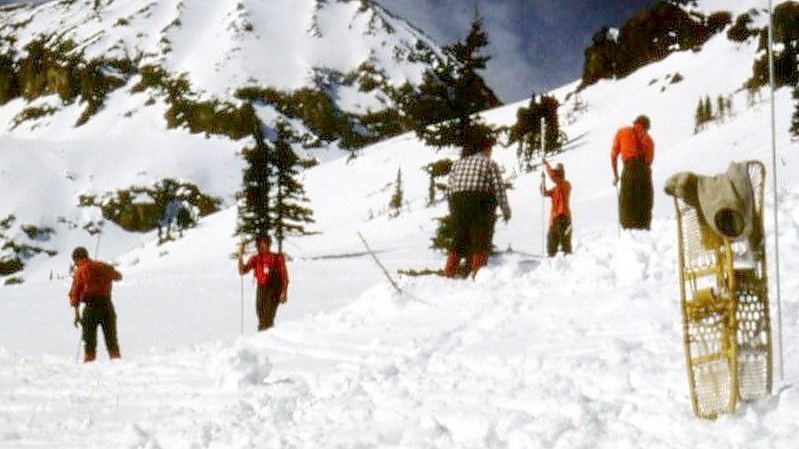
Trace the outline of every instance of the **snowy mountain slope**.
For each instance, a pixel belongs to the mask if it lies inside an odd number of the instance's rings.
[[[315,69],[323,68],[349,73],[368,60],[385,70],[393,85],[420,80],[423,65],[410,62],[401,55],[410,53],[416,43],[432,46],[432,42],[410,26],[390,15],[376,5],[365,5],[358,1],[330,2],[311,0],[225,0],[210,2],[178,0],[89,1],[62,0],[15,10],[2,14],[2,30],[5,37],[14,39],[14,48],[21,49],[41,36],[54,36],[77,43],[73,52],[81,54],[84,59],[108,58],[133,59],[141,66],[153,64],[165,67],[171,74],[185,73],[199,92],[214,96],[232,96],[236,88],[246,85],[262,85],[284,90],[292,90],[308,85]]]
[[[27,193],[0,197],[0,220],[12,214],[16,219],[8,233],[10,240],[52,251],[72,247],[81,239],[94,238],[80,229],[87,225],[104,221],[97,209],[77,209],[80,194],[101,196],[133,186],[151,186],[167,177],[190,183],[229,207],[241,182],[242,163],[238,151],[252,143],[224,113],[245,103],[239,91],[245,88],[277,97],[271,100],[253,99],[257,115],[268,129],[281,119],[309,139],[322,139],[306,115],[325,121],[324,114],[347,116],[348,125],[363,133],[358,117],[394,107],[387,91],[407,82],[416,83],[429,63],[416,59],[420,52],[439,52],[431,41],[413,27],[377,6],[360,2],[280,1],[85,1],[64,0],[26,7],[7,7],[0,10],[0,136],[0,189]],[[103,249],[111,258],[130,250],[142,236],[124,234],[112,223],[108,223]],[[305,152],[309,157],[324,160],[347,155],[337,149],[338,140],[326,148]],[[26,238],[22,226],[54,230],[47,244]],[[44,263],[50,271],[58,262],[25,255],[26,271]],[[189,120],[199,120],[202,133],[192,134],[185,128]],[[323,114],[303,112],[318,108],[327,108]],[[85,124],[77,124],[94,108]],[[99,72],[88,69],[98,64]]]
[[[670,199],[660,192],[663,180],[674,171],[689,169],[708,174],[723,170],[732,159],[770,159],[768,106],[762,100],[749,108],[744,92],[735,92],[750,74],[756,43],[735,44],[720,33],[698,53],[676,53],[621,80],[599,82],[579,95],[588,108],[564,129],[573,142],[555,161],[563,162],[574,189],[575,254],[548,260],[524,254],[497,256],[473,283],[431,278],[399,278],[406,295],[395,295],[354,234],[360,229],[392,273],[401,268],[441,267],[443,256],[428,249],[435,218],[445,212],[445,204],[424,208],[428,181],[420,166],[455,153],[452,149],[436,153],[407,134],[361,150],[355,160],[336,159],[309,170],[304,176],[321,234],[288,242],[291,278],[289,303],[279,309],[276,329],[254,336],[253,287],[249,278],[244,284],[245,337],[239,339],[240,287],[233,259],[235,212],[231,207],[202,221],[181,240],[157,247],[152,233],[135,237],[111,229],[100,239],[100,256],[116,260],[127,279],[114,288],[124,360],[85,367],[74,362],[77,339],[65,298],[68,281],[46,279],[51,269],[64,275],[67,261],[64,255],[32,265],[25,284],[2,289],[0,314],[14,319],[0,330],[0,447],[236,447],[625,448],[652,447],[755,448],[790,447],[796,430],[797,391],[793,386],[710,423],[691,416],[682,347],[675,260],[676,233]],[[642,112],[652,116],[655,142],[656,215],[651,233],[618,233],[608,157],[613,132]],[[793,383],[799,371],[795,359],[799,314],[796,277],[790,270],[799,251],[797,155],[787,131],[792,104],[788,90],[777,92],[777,144],[780,163],[780,207],[787,384]],[[539,173],[519,174],[513,148],[494,152],[515,187],[509,196],[515,219],[497,229],[496,246],[541,253],[541,201],[536,192]],[[41,140],[5,136],[5,141],[21,147],[15,158],[36,157],[59,170],[73,170],[82,189],[108,174],[81,169],[114,160],[114,156],[88,152],[80,162],[36,149]],[[735,116],[694,135],[693,112],[700,95],[734,94]],[[165,160],[170,170],[196,170],[226,189],[236,177],[227,171],[205,171],[190,147]],[[27,186],[45,204],[58,182],[7,171],[8,185]],[[396,219],[385,215],[399,167],[409,205]],[[490,123],[507,125],[514,121],[518,104],[485,112]],[[774,256],[771,195],[766,203],[770,258]],[[71,242],[93,246],[96,241],[76,234]],[[568,123],[571,98],[562,109],[562,123]],[[670,85],[666,75],[682,74],[684,81]],[[574,88],[573,84],[555,92],[562,99]],[[198,150],[212,152],[215,139]],[[123,159],[120,168],[137,164]]]

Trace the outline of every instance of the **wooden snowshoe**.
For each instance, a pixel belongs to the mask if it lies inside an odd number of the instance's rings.
[[[698,417],[713,418],[720,414],[733,412],[739,400],[750,401],[770,394],[772,383],[771,338],[768,302],[764,237],[755,243],[748,239],[734,242],[712,231],[695,208],[674,197],[678,226],[678,256],[684,341],[689,384],[694,412]],[[763,227],[763,193],[765,181],[765,168],[761,162],[749,161],[747,167],[755,196],[754,222],[762,236]]]

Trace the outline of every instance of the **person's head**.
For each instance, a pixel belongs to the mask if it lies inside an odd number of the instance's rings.
[[[468,157],[480,153],[490,155],[491,150],[496,142],[496,140],[491,129],[486,126],[479,125],[467,130],[464,135],[464,142],[461,157]]]
[[[565,179],[565,171],[564,167],[562,163],[557,163],[553,168],[553,174],[556,179]]]
[[[487,134],[482,136],[482,137],[479,141],[479,151],[486,155],[490,155],[493,148],[496,142],[496,138],[491,134]]]
[[[259,252],[264,253],[269,252],[271,245],[271,237],[267,234],[261,234],[256,238],[256,242],[257,248]]]
[[[638,125],[642,127],[644,130],[648,131],[650,128],[650,119],[645,115],[640,115],[633,121],[634,125]]]
[[[82,260],[88,260],[89,256],[85,247],[79,246],[74,249],[72,253],[72,260],[75,265],[79,264]]]

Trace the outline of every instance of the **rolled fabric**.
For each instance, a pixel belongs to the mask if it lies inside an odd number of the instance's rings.
[[[751,239],[753,244],[761,237],[760,232],[755,232],[755,214],[754,191],[748,171],[748,162],[732,162],[725,173],[714,176],[703,176],[688,172],[681,172],[671,176],[666,182],[664,189],[667,194],[680,198],[699,212],[699,216],[710,229],[717,234],[733,240]]]

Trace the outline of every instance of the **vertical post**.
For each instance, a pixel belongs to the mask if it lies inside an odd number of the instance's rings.
[[[240,299],[240,335],[244,335],[244,277],[240,275],[240,294],[241,292]]]
[[[774,24],[772,0],[769,0],[768,52],[770,89],[771,139],[772,161],[772,181],[774,208],[773,218],[774,222],[775,264],[777,307],[777,313],[779,340],[778,339],[779,352],[780,380],[784,382],[784,362],[783,339],[782,312],[780,278],[779,238],[778,201],[777,163],[776,148],[775,102],[775,81],[774,58],[773,54],[774,38],[773,30]]]
[[[545,197],[542,195],[541,205],[542,227],[542,255],[546,256],[547,254],[546,237],[548,229],[545,210]],[[541,117],[540,122],[540,147],[542,163],[545,157],[546,143],[546,121],[544,117]],[[544,173],[542,172],[542,182],[544,182]],[[542,170],[544,170],[543,166]]]

